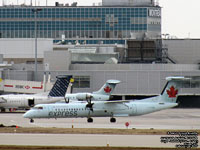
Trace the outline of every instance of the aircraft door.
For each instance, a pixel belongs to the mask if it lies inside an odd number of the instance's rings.
[[[32,99],[28,99],[28,105],[29,107],[33,107],[35,105],[35,101],[34,98]]]
[[[137,108],[135,104],[132,104],[132,109],[131,114],[134,115],[137,113]]]

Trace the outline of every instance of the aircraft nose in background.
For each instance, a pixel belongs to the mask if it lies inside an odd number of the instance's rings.
[[[28,111],[24,114],[23,113],[23,117],[26,118],[30,118],[31,117],[31,113],[32,112]]]

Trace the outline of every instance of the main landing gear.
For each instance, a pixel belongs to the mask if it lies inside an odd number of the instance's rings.
[[[116,118],[112,117],[111,119],[110,117],[110,122],[112,123],[116,123]],[[89,117],[87,120],[88,123],[93,123],[93,118]]]
[[[86,108],[90,108],[91,111],[93,111],[93,107],[94,103],[91,103],[91,98],[87,100],[88,104],[87,103]]]
[[[93,104],[95,103],[91,103],[91,102],[87,104],[86,107],[87,108],[89,108],[92,112],[93,110]]]
[[[87,120],[88,123],[93,123],[93,118],[89,117]]]
[[[34,123],[34,120],[32,119],[30,119],[30,123]]]
[[[6,112],[6,109],[5,108],[1,108],[1,112]]]
[[[91,103],[91,99],[90,98],[87,102],[89,103],[86,105],[87,106],[85,107],[90,109],[88,116],[87,122],[89,123],[93,123],[93,118],[90,117],[90,113],[93,112],[93,107],[94,103]]]
[[[116,121],[116,118],[112,118],[114,117],[110,118],[110,122],[113,123],[117,122]]]
[[[69,103],[69,98],[64,98],[66,103]]]

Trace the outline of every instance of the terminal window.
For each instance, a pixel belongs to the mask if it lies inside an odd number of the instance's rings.
[[[74,88],[90,88],[90,76],[74,76]]]
[[[183,83],[182,86],[182,88],[200,88],[200,83],[196,82],[186,82],[188,83]]]

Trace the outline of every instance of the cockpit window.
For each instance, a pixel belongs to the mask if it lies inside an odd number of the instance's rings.
[[[44,108],[40,106],[36,107],[33,107],[33,109],[38,110],[42,110]]]

